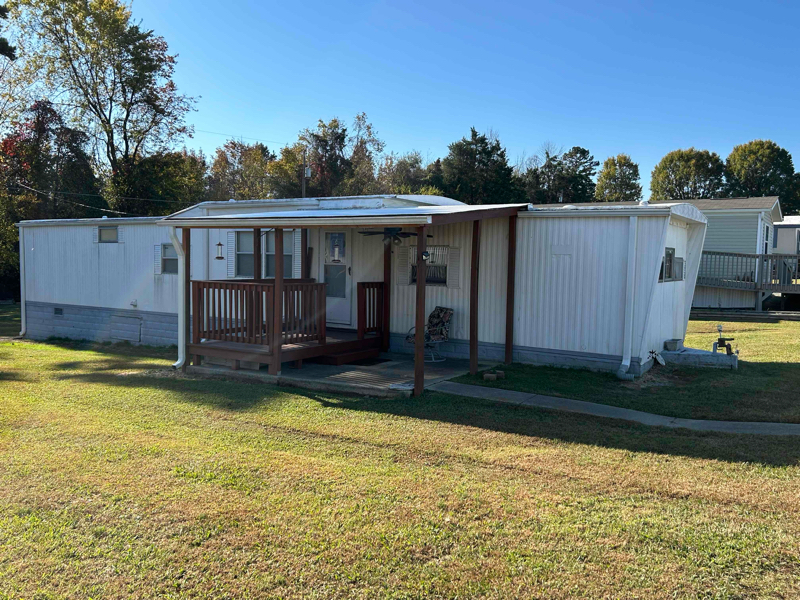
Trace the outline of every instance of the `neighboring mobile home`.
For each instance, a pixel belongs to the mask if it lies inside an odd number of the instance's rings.
[[[440,196],[378,196],[204,203],[162,219],[101,219],[21,222],[20,235],[24,334],[37,339],[55,336],[154,344],[178,343],[178,365],[204,357],[231,360],[238,366],[266,364],[272,374],[280,372],[281,363],[358,350],[413,351],[422,370],[423,336],[410,346],[405,339],[410,328],[422,329],[429,314],[439,305],[453,309],[449,340],[439,348],[444,356],[469,358],[474,369],[479,358],[604,369],[629,377],[647,370],[667,339],[684,339],[707,219],[691,204],[546,206],[514,205],[466,205]]]
[[[773,248],[773,252],[779,254],[796,254],[800,255],[800,216],[786,216],[782,221],[775,223],[774,228],[775,230]]]

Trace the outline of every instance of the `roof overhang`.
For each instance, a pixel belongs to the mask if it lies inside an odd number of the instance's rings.
[[[262,213],[197,216],[188,216],[178,213],[157,221],[159,225],[185,228],[227,229],[238,228],[290,228],[339,227],[415,227],[444,225],[479,220],[512,216],[529,208],[529,204],[481,205],[459,205],[422,206],[395,208],[365,209],[339,209],[272,211]]]
[[[16,224],[17,228],[26,227],[68,226],[107,226],[130,225],[156,223],[164,217],[134,217],[102,218],[66,219],[25,220]]]
[[[687,203],[661,204],[640,204],[610,205],[603,203],[596,204],[566,205],[549,205],[532,207],[522,215],[526,218],[547,217],[558,217],[571,218],[646,216],[674,216],[687,221],[701,223],[706,223],[707,219],[701,211],[692,205]]]

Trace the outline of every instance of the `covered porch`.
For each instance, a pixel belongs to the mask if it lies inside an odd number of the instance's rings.
[[[453,205],[377,209],[341,209],[284,211],[213,216],[190,216],[177,213],[160,221],[161,225],[169,226],[173,244],[179,256],[180,301],[182,309],[179,315],[179,359],[175,365],[184,368],[191,360],[197,366],[203,357],[226,359],[234,370],[245,363],[267,365],[269,376],[280,377],[287,362],[301,374],[305,369],[302,361],[314,360],[333,365],[376,358],[379,352],[388,352],[391,329],[392,242],[383,240],[383,281],[355,281],[357,321],[351,329],[333,329],[328,322],[328,283],[316,280],[309,262],[308,235],[310,230],[337,228],[364,229],[389,228],[416,234],[416,244],[414,324],[418,333],[414,340],[413,394],[421,394],[425,386],[425,342],[423,334],[426,321],[426,266],[430,256],[426,246],[429,228],[469,222],[472,226],[471,247],[468,252],[470,289],[463,291],[469,298],[469,352],[468,371],[478,372],[478,294],[481,221],[492,218],[506,218],[508,223],[505,361],[512,362],[517,211],[527,209],[527,205]],[[190,280],[192,229],[253,230],[255,274],[251,280]],[[287,278],[282,261],[275,260],[273,278],[263,279],[261,243],[262,231],[274,231],[274,254],[283,256],[284,230],[300,230],[302,242],[300,278]]]

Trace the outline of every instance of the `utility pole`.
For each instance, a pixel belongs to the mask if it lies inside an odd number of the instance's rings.
[[[302,184],[302,197],[305,198],[306,192],[306,151],[304,147],[303,154],[303,162],[301,178]]]

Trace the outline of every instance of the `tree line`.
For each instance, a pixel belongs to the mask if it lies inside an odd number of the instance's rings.
[[[419,151],[386,152],[386,145],[364,112],[348,122],[335,117],[299,131],[296,141],[277,148],[230,138],[210,156],[181,147],[194,132],[188,121],[196,100],[180,92],[173,79],[177,61],[164,38],[135,21],[129,6],[118,0],[17,0],[0,8],[0,206],[0,284],[15,290],[18,258],[16,222],[26,219],[164,215],[205,200],[299,197],[302,193],[304,159],[312,174],[306,181],[306,196],[333,196],[375,194],[439,194],[472,204],[528,202],[533,204],[638,201],[643,197],[638,164],[626,153],[607,158],[601,166],[589,150],[578,145],[564,150],[548,143],[535,154],[512,163],[497,134],[470,129],[464,137],[449,144],[446,155],[427,161]],[[735,147],[724,163],[716,153],[692,148],[668,153],[652,171],[651,199],[754,195],[780,195],[787,214],[799,210],[800,182],[789,153],[771,141],[757,140]]]

